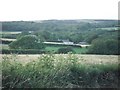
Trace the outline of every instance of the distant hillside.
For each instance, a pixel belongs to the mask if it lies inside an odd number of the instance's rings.
[[[51,20],[35,21],[18,21],[6,22],[2,22],[3,31],[41,31],[39,30],[45,31],[43,30],[52,31],[67,30],[71,30],[69,31],[73,30],[77,31],[82,30],[88,30],[89,27],[89,29],[92,28],[97,28],[95,27],[99,28],[108,27],[113,27],[117,25],[117,20],[95,20],[83,19],[79,20],[80,19],[76,20]]]

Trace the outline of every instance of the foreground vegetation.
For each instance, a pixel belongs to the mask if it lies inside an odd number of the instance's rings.
[[[87,88],[95,87],[100,88],[106,87],[104,88],[117,88],[118,86],[118,80],[120,80],[119,75],[119,71],[118,64],[116,63],[104,63],[104,61],[100,62],[102,63],[93,64],[85,63],[80,63],[85,61],[85,59],[81,57],[79,58],[74,55],[69,53],[67,56],[63,57],[62,57],[58,55],[58,58],[56,58],[56,56],[52,54],[44,54],[40,56],[37,60],[32,60],[32,61],[25,64],[19,62],[18,58],[16,58],[16,55],[8,56],[3,56],[2,67],[2,82],[3,88]],[[23,62],[24,60],[26,58],[23,58]]]

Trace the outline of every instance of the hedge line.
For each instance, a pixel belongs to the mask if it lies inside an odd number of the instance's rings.
[[[13,41],[9,41],[1,40],[2,44],[9,44]]]
[[[18,35],[19,34],[2,34],[2,38],[3,38],[16,39]]]
[[[68,46],[77,47],[83,48],[80,46],[75,45],[71,45],[59,44],[49,44],[45,43],[46,46],[56,46],[54,47],[59,46],[63,46],[70,47]]]
[[[24,50],[26,49],[2,49],[2,54],[12,54],[10,53],[17,54],[37,54],[48,53],[46,51],[42,50],[30,49]]]

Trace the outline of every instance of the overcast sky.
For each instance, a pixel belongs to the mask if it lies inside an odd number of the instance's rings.
[[[0,0],[0,21],[14,21],[25,20],[23,21],[30,20],[40,20],[57,19],[92,19],[118,19],[118,1],[120,0]]]

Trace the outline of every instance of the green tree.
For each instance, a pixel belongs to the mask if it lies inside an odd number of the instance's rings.
[[[97,34],[93,34],[87,37],[86,38],[86,42],[90,43],[91,44],[93,40],[94,40],[99,37],[98,36]]]
[[[75,43],[79,43],[79,42],[83,41],[83,37],[82,34],[76,33],[78,34],[74,34],[70,35],[70,39],[69,37],[70,41],[71,41]]]
[[[9,44],[10,48],[15,49],[44,49],[45,47],[43,43],[41,42],[40,41],[35,35],[26,35],[24,36]]]
[[[115,54],[119,54],[118,50],[119,52],[118,48],[119,50],[118,44],[118,40],[112,39],[106,39],[108,40],[102,39],[97,39],[92,42],[92,46],[90,47],[89,48],[88,53],[97,54],[109,54],[107,55],[112,54],[110,55]]]

